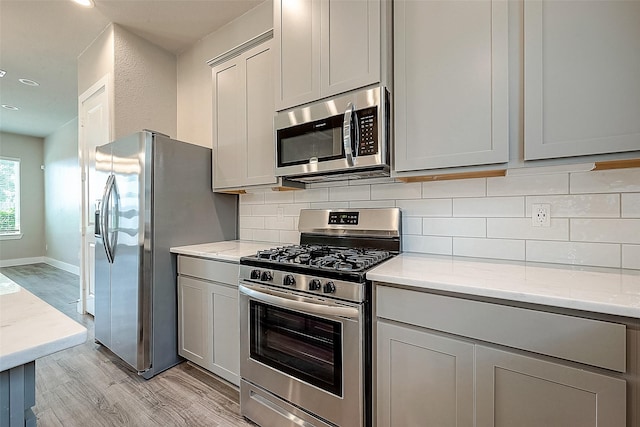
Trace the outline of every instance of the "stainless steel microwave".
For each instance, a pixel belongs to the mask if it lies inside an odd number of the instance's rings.
[[[309,183],[327,180],[335,180],[381,176],[388,176],[390,168],[390,103],[388,91],[382,85],[347,93],[300,107],[279,112],[275,119],[276,145],[276,176],[281,176],[291,180]]]

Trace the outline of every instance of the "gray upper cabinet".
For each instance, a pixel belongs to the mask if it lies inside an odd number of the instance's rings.
[[[275,184],[277,180],[274,175],[275,151],[273,132],[274,99],[272,41],[269,40],[213,67],[212,71],[213,85],[213,186],[214,190],[236,189],[248,186]]]
[[[341,0],[302,0],[296,1],[274,0],[274,31],[276,66],[276,110],[282,110],[361,87],[380,82],[382,78],[382,63],[387,51],[384,41],[388,39],[387,13],[390,3],[385,0],[363,0],[359,1]]]
[[[456,1],[448,0],[420,1],[396,0],[394,4],[394,56],[395,170],[400,173],[431,169],[507,162],[509,156],[508,129],[509,125],[508,86],[508,25],[507,2],[503,0]]]
[[[640,150],[640,0],[621,1],[610,0],[594,1],[556,1],[524,0],[524,35],[525,159],[527,160]]]

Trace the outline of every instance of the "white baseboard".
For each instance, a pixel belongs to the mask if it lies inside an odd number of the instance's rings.
[[[33,257],[31,258],[21,258],[5,260],[0,260],[0,267],[7,267],[24,265],[40,263],[46,262],[44,257]]]
[[[60,269],[76,275],[79,275],[80,272],[79,267],[74,265],[70,264],[57,260],[51,258],[45,257],[43,262],[47,264]]]

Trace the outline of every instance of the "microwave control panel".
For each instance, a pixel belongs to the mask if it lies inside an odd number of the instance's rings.
[[[375,107],[359,110],[357,113],[359,125],[359,135],[360,137],[357,154],[360,155],[373,155],[378,153],[378,146],[377,141],[378,137],[377,114],[377,108]]]

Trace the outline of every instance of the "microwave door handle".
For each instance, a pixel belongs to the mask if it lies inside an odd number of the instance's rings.
[[[359,127],[357,124],[357,114],[353,104],[349,103],[344,114],[343,125],[343,146],[347,163],[351,167],[355,165],[356,161],[357,153],[354,153],[354,146],[359,147]],[[352,140],[352,128],[354,131],[354,137]]]

